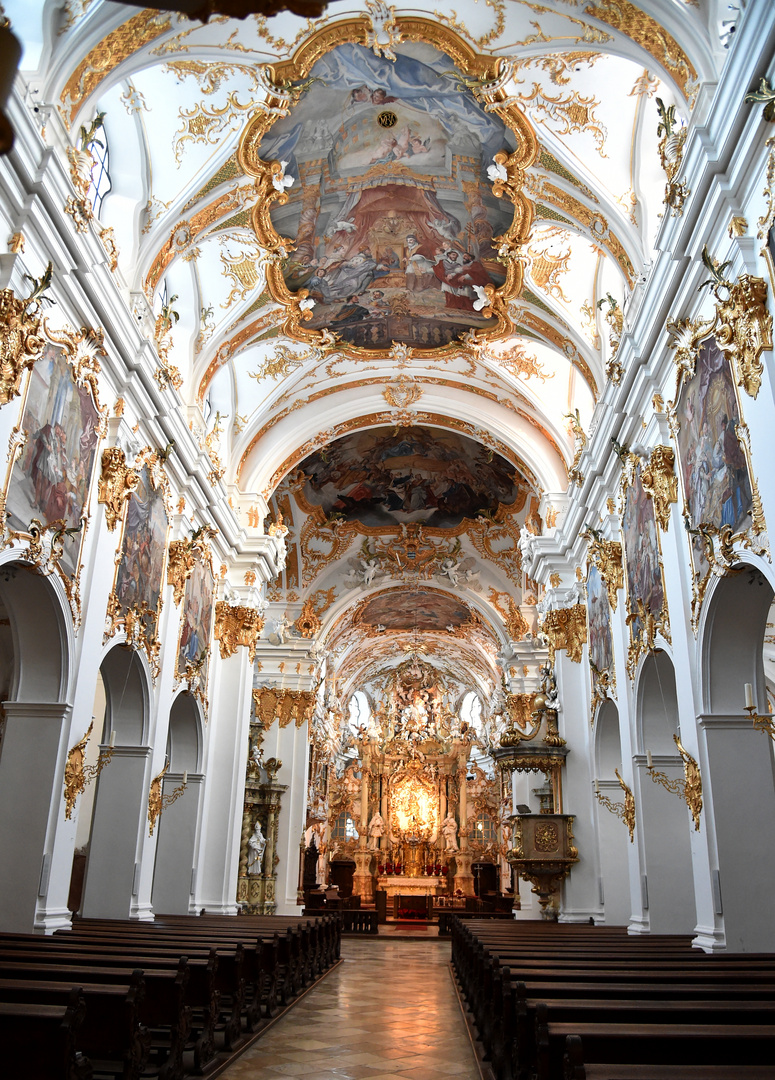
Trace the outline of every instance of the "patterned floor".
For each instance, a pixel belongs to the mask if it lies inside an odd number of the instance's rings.
[[[480,1075],[449,972],[449,943],[445,941],[362,941],[346,938],[342,943],[342,963],[273,1026],[221,1076],[222,1080],[392,1080],[479,1080]]]

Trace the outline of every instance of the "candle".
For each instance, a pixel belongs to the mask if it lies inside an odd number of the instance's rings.
[[[753,688],[751,683],[745,683],[744,689],[745,691],[745,704],[746,708],[750,708],[754,706]]]
[[[599,794],[600,789],[598,780],[596,778],[594,781],[594,787],[596,794]]]
[[[647,761],[647,765],[650,770],[653,766],[653,761],[651,752],[648,748],[646,752]]]
[[[109,744],[110,748],[114,748],[116,735],[115,729],[114,728],[111,732]]]
[[[187,769],[185,772],[184,770],[183,783],[184,788],[187,784],[187,780],[188,774]]]

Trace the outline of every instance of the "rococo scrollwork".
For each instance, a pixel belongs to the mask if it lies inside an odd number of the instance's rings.
[[[653,501],[656,520],[664,533],[668,530],[670,514],[670,504],[678,502],[678,482],[675,470],[675,452],[670,446],[658,445],[652,451],[648,462],[644,467],[641,474],[641,481],[645,492]]]
[[[185,586],[197,562],[209,560],[211,555],[209,541],[218,534],[218,530],[209,525],[198,527],[189,539],[172,541],[169,545],[167,569],[167,583],[173,586],[173,598],[176,605],[180,604],[185,590]]]
[[[127,466],[125,452],[118,447],[111,447],[103,450],[101,474],[98,485],[98,502],[106,506],[105,516],[108,529],[114,531],[123,514],[124,508],[129,497],[135,490],[139,482],[139,476],[135,469]]]
[[[294,721],[297,728],[310,718],[315,704],[313,692],[265,686],[253,690],[255,714],[265,730],[269,729],[276,718],[281,729]]]
[[[215,638],[219,641],[221,658],[226,659],[234,654],[239,646],[248,647],[251,664],[255,658],[256,644],[265,621],[256,608],[244,606],[234,606],[222,600],[216,603],[215,614]]]
[[[554,653],[558,649],[566,650],[569,660],[577,664],[581,661],[582,647],[587,641],[587,623],[585,605],[577,604],[569,608],[557,608],[546,613],[541,629],[549,639],[550,661],[553,662]]]
[[[5,404],[20,394],[20,382],[25,371],[31,367],[43,352],[45,341],[40,334],[41,312],[41,299],[51,279],[51,263],[39,282],[34,281],[32,294],[25,299],[18,299],[10,288],[0,290],[0,405]]]
[[[618,599],[617,592],[624,587],[624,572],[622,558],[622,546],[620,542],[608,540],[599,532],[590,528],[585,534],[588,544],[587,552],[590,562],[596,566],[606,587],[609,602],[612,612],[616,611]]]

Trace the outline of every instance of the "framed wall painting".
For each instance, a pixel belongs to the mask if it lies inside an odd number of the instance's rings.
[[[589,563],[586,584],[587,593],[588,653],[591,672],[592,691],[591,706],[591,719],[593,723],[598,705],[606,698],[615,696],[616,684],[611,626],[611,613],[607,587],[598,568]]]
[[[736,542],[760,551],[752,537],[764,532],[764,521],[757,489],[750,465],[750,435],[742,417],[740,398],[728,358],[720,348],[714,335],[710,334],[698,341],[679,366],[675,399],[668,407],[668,418],[676,446],[684,516],[688,534],[693,581],[692,624],[696,633],[703,600],[711,572],[726,572],[723,564],[731,562],[731,548]]]
[[[621,479],[621,510],[625,571],[627,622],[630,632],[627,665],[629,677],[633,680],[639,656],[643,653],[653,650],[656,633],[660,632],[666,640],[670,641],[670,633],[659,538],[653,501],[643,488],[641,477],[641,462],[637,455],[629,454]]]
[[[97,377],[100,370],[98,355],[103,355],[101,331],[52,330],[44,323],[45,347],[30,371],[22,398],[21,415],[9,449],[9,464],[3,493],[2,522],[11,539],[29,543],[23,555],[43,573],[59,573],[65,587],[76,629],[81,622],[79,586],[83,545],[89,518],[89,507],[99,441],[106,431],[105,411],[99,404]]]
[[[113,587],[108,604],[108,625],[106,640],[121,627],[125,630],[127,642],[146,651],[154,678],[159,674],[158,622],[163,600],[163,579],[169,523],[169,483],[156,453],[146,449],[138,458],[134,466],[140,478],[137,487],[127,501]]]
[[[176,681],[178,685],[188,683],[188,690],[200,700],[206,719],[208,706],[206,694],[209,665],[209,654],[213,632],[215,579],[210,559],[197,560],[186,583],[176,663]]]

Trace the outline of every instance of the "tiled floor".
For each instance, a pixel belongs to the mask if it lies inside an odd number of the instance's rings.
[[[449,942],[432,940],[394,941],[343,939],[341,964],[273,1026],[222,1075],[222,1080],[368,1080],[479,1080],[480,1075],[449,972]]]

